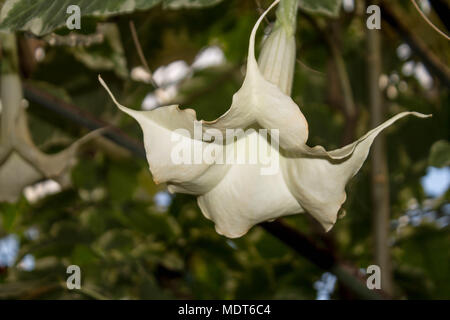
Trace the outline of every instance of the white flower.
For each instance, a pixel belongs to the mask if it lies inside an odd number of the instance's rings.
[[[69,147],[55,154],[46,154],[41,151],[34,145],[27,123],[26,113],[21,103],[23,99],[22,90],[19,76],[16,74],[6,74],[1,76],[1,95],[3,98],[3,111],[1,115],[0,160],[0,201],[15,202],[20,196],[24,188],[45,178],[53,178],[59,182],[64,186],[70,183],[70,170],[74,164],[76,153],[81,145],[99,134],[99,130],[93,131],[82,138],[76,141]]]
[[[373,140],[382,130],[406,115],[427,116],[416,112],[402,112],[371,131],[358,140],[342,148],[328,152],[321,145],[313,148],[306,145],[308,137],[308,124],[300,109],[289,96],[291,90],[293,70],[295,62],[295,42],[292,30],[279,25],[265,42],[258,66],[254,53],[256,31],[264,16],[280,0],[276,0],[257,21],[250,36],[246,75],[242,86],[234,95],[230,109],[222,116],[211,122],[202,121],[203,131],[218,130],[227,136],[227,129],[265,128],[279,130],[279,151],[277,145],[255,131],[246,131],[245,135],[236,141],[222,145],[221,141],[210,142],[192,139],[196,116],[195,111],[191,109],[180,110],[175,104],[150,111],[135,111],[119,104],[100,77],[100,81],[118,107],[138,121],[143,131],[147,160],[156,183],[168,183],[169,191],[196,195],[199,206],[206,218],[214,221],[217,232],[231,238],[243,236],[254,224],[284,216],[306,211],[318,220],[327,231],[334,225],[339,210],[346,198],[345,185],[359,170],[366,158]],[[278,159],[280,170],[270,175],[262,175],[260,169],[265,165],[260,162],[253,164],[217,164],[203,160],[195,164],[175,164],[171,158],[172,151],[179,145],[180,141],[193,150],[194,157],[203,158],[197,151],[217,143],[219,152],[226,153],[243,145],[257,145],[259,149],[270,149],[272,159]],[[183,135],[179,129],[184,129],[187,134]]]

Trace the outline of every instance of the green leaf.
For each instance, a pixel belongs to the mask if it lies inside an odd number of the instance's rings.
[[[164,8],[176,9],[183,8],[197,8],[209,6],[212,6],[222,1],[223,0],[164,0],[163,3]]]
[[[77,244],[79,245],[76,245],[72,253],[71,259],[71,263],[82,266],[92,265],[98,258],[96,254],[93,250],[93,249],[88,246],[81,244]]]
[[[335,17],[339,15],[340,8],[341,6],[342,0],[299,0],[299,6],[304,10],[314,14],[321,14],[329,16]]]
[[[131,12],[135,10],[148,9],[158,4],[161,0],[138,0],[134,1],[118,0],[42,0],[7,0],[2,8],[0,15],[0,30],[7,31],[14,31],[16,30],[29,31],[37,35],[43,35],[65,25],[67,18],[71,15],[66,12],[68,6],[73,5],[80,6],[81,16],[109,16],[115,14]]]
[[[111,199],[118,202],[125,201],[128,199],[130,199],[136,188],[137,184],[137,169],[129,166],[127,167],[115,164],[110,167],[107,175],[108,189]]]
[[[147,10],[161,3],[166,7],[170,8],[191,7],[197,7],[213,5],[222,0],[7,0],[3,6],[0,15],[0,31],[30,31],[36,35],[41,36],[65,25],[66,21],[71,15],[66,12],[68,6],[72,5],[76,5],[80,7],[81,15],[86,16],[105,17],[114,15],[134,12],[136,10]]]
[[[429,158],[429,165],[441,168],[450,165],[450,144],[448,141],[442,140],[438,140],[440,141],[435,142],[431,148]]]
[[[12,231],[12,228],[16,219],[17,214],[18,210],[16,205],[7,203],[5,203],[0,206],[0,215],[2,218],[2,222],[3,224],[1,226],[5,231],[10,232]]]
[[[98,186],[100,181],[102,181],[102,177],[95,162],[82,161],[75,166],[72,171],[72,181],[75,187],[77,188],[91,190]]]

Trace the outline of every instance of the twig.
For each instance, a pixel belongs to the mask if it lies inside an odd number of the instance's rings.
[[[261,6],[259,0],[255,0],[255,1],[257,8],[259,14],[261,14],[265,11]],[[264,21],[269,25],[270,25],[270,21],[268,19],[266,15],[264,18]]]
[[[307,70],[319,75],[323,76],[326,74],[322,72],[314,69],[310,67],[303,62],[299,59],[296,59],[297,63],[299,63],[299,65]]]
[[[328,270],[335,274],[343,285],[347,288],[352,290],[359,298],[366,299],[382,299],[387,297],[386,293],[382,291],[376,292],[370,290],[362,283],[360,279],[349,272],[347,267],[340,263],[331,250],[317,247],[313,241],[293,228],[283,223],[281,219],[279,219],[273,222],[265,222],[260,224],[261,227],[287,245],[321,269]]]
[[[415,0],[410,0],[412,4],[413,4],[415,8],[426,22],[437,32],[448,40],[450,40],[450,37],[447,35],[442,31],[428,19],[428,18],[418,6]]]
[[[102,135],[110,140],[123,147],[135,154],[145,158],[145,151],[142,145],[127,135],[122,132],[118,128],[96,118],[91,114],[46,92],[45,92],[29,83],[23,83],[24,94],[25,98],[59,115],[88,129],[93,130],[108,126],[108,130]]]
[[[159,88],[158,87],[158,86],[155,81],[154,81],[152,72],[148,65],[148,64],[143,53],[143,51],[139,41],[135,26],[133,21],[131,20],[130,19],[129,24],[133,41],[134,43],[140,59],[144,67],[149,74],[150,78],[150,80],[155,89]]]

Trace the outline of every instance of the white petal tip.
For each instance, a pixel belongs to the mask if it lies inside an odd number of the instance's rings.
[[[411,111],[406,111],[408,112],[403,112],[399,114],[405,115],[406,114],[413,115],[420,118],[428,118],[432,117],[432,114],[424,114],[419,112]]]
[[[113,101],[114,103],[119,109],[128,114],[137,120],[138,120],[136,115],[140,112],[139,111],[131,109],[128,108],[120,104],[115,97],[107,85],[101,77],[101,75],[98,75],[98,79],[101,84],[107,92]]]
[[[102,85],[103,86],[105,87],[106,85],[100,74],[98,74],[98,79],[99,81]]]
[[[270,10],[280,2],[280,0],[276,0],[262,13],[252,29],[249,41],[249,50],[248,55],[247,68],[252,65],[257,67],[257,63],[255,57],[255,48],[254,50],[255,45],[255,41],[256,33],[261,22]]]

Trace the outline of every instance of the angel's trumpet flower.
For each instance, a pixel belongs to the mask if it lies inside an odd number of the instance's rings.
[[[45,178],[55,179],[64,186],[70,184],[70,170],[74,164],[77,151],[82,144],[99,135],[102,129],[93,131],[75,142],[67,148],[55,154],[47,154],[42,152],[34,143],[28,127],[26,113],[23,106],[23,97],[21,80],[18,73],[18,67],[16,41],[14,34],[0,34],[3,58],[0,65],[0,95],[2,99],[2,105],[0,127],[0,202],[4,201],[13,202],[17,201],[25,187]]]
[[[250,36],[246,75],[242,86],[234,96],[230,109],[222,116],[211,122],[197,121],[195,111],[191,109],[181,110],[175,105],[163,107],[150,111],[138,111],[127,108],[119,104],[100,77],[100,81],[120,109],[136,119],[143,130],[146,153],[150,168],[156,182],[168,184],[169,191],[196,195],[202,213],[215,223],[217,232],[231,238],[242,236],[255,224],[287,215],[304,212],[310,213],[328,231],[335,224],[338,212],[346,197],[345,184],[359,171],[367,156],[372,142],[381,131],[406,115],[413,115],[424,118],[429,116],[414,112],[400,113],[369,132],[358,140],[342,148],[328,152],[321,146],[307,147],[308,124],[300,109],[290,97],[295,60],[294,26],[297,1],[284,0],[277,13],[277,22],[273,32],[264,43],[258,64],[254,52],[256,32],[260,23],[269,10],[277,4],[277,0],[263,13],[256,23]],[[202,150],[215,149],[215,158],[230,154],[237,149],[244,150],[245,156],[252,156],[262,150],[268,150],[269,159],[277,162],[279,170],[263,175],[261,169],[266,165],[261,160],[254,163],[212,163],[203,157]],[[224,134],[225,138],[236,133],[230,129],[248,130],[236,140],[213,140],[191,137],[199,123],[202,127],[202,132],[207,136]],[[199,160],[193,164],[173,162],[173,152],[181,146]],[[256,132],[254,128],[269,129],[271,133],[279,133],[278,140],[269,140],[267,135]]]

